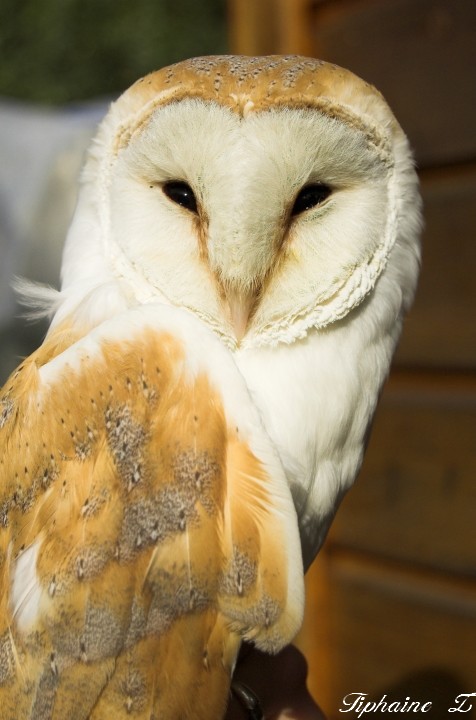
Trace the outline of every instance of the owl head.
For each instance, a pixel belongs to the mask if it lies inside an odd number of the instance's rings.
[[[407,140],[380,92],[341,67],[297,56],[194,58],[155,72],[138,81],[115,102],[100,127],[84,168],[79,201],[64,253],[61,301],[56,321],[72,313],[80,322],[95,323],[122,308],[157,300],[186,308],[208,325],[230,348],[288,344],[340,321],[373,294],[383,273],[395,274],[394,292],[399,294],[397,314],[411,302],[417,276],[420,211],[417,180]]]

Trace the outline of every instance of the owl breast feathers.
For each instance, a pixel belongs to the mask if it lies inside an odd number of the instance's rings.
[[[347,71],[311,58],[201,57],[158,71],[137,82],[114,103],[100,127],[83,172],[78,206],[65,244],[61,292],[31,291],[54,316],[45,343],[7,380],[0,402],[0,701],[4,720],[40,720],[134,718],[169,720],[223,718],[240,642],[247,640],[272,653],[290,642],[300,626],[303,608],[303,573],[320,547],[339,501],[359,470],[366,436],[416,282],[419,260],[420,206],[418,184],[406,138],[379,92]]]

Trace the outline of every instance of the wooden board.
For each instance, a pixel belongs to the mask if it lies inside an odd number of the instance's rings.
[[[335,700],[334,676],[335,666],[332,655],[334,639],[329,622],[332,615],[332,609],[330,601],[331,588],[329,581],[329,558],[326,552],[322,551],[313,563],[306,576],[306,596],[305,613],[303,625],[295,643],[304,655],[308,663],[308,686],[311,693],[325,713],[329,714]]]
[[[346,67],[378,87],[392,107],[415,148],[419,165],[432,166],[476,157],[476,51],[476,3],[472,0],[384,0],[341,0],[314,3],[314,26],[307,31],[313,35],[314,55]]]
[[[361,474],[356,483],[342,503],[330,532],[333,544],[370,552],[385,557],[476,577],[476,376],[408,375],[395,374],[385,390],[377,416]]]
[[[229,23],[229,39],[230,51],[235,54],[254,55],[277,54],[298,54],[312,56],[314,39],[311,31],[314,20],[314,4],[312,0],[227,0]]]
[[[325,616],[326,634],[317,629],[316,623],[308,620],[301,634],[300,644],[307,654],[310,670],[309,685],[329,718],[345,717],[339,710],[344,707],[343,698],[350,693],[367,693],[370,700],[378,701],[385,694],[390,698],[402,701],[408,696],[421,702],[433,702],[430,711],[421,716],[433,720],[451,717],[448,710],[458,693],[474,692],[476,688],[476,582],[406,568],[397,564],[381,563],[370,557],[346,551],[328,551],[325,566],[327,580],[320,570],[321,584],[314,591],[314,595],[324,592],[327,611]],[[308,606],[308,618],[319,611],[319,604]],[[474,720],[474,712],[463,715]],[[386,717],[378,713],[364,717]],[[347,717],[355,718],[357,714],[349,712]]]
[[[228,0],[229,34],[229,41],[231,52],[235,54],[252,55],[275,53],[276,37],[277,30],[275,21],[276,15],[274,10],[275,0],[262,0],[258,3],[253,0]]]
[[[418,367],[476,368],[476,244],[475,240],[476,224],[476,165],[471,164],[442,170],[422,173],[422,191],[424,203],[425,227],[423,238],[422,270],[415,303],[405,323],[402,340],[397,356],[397,363]]]

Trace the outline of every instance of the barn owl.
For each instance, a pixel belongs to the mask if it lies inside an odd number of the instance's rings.
[[[303,573],[320,547],[337,506],[358,471],[371,418],[415,287],[419,262],[420,205],[417,180],[407,140],[379,92],[347,71],[319,60],[294,57],[199,57],[155,72],[136,83],[115,102],[101,125],[85,163],[77,208],[65,244],[60,292],[32,290],[35,301],[49,306],[53,319],[44,344],[18,367],[4,387],[0,405],[1,471],[0,498],[0,701],[4,720],[220,718],[224,715],[239,647],[244,639],[272,653],[291,641],[300,626],[303,606]]]

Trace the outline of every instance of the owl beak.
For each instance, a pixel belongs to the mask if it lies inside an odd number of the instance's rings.
[[[228,306],[230,322],[234,330],[234,333],[238,342],[244,337],[248,326],[249,319],[254,308],[257,298],[257,292],[252,290],[244,290],[232,288],[228,288],[225,292],[226,299]]]

